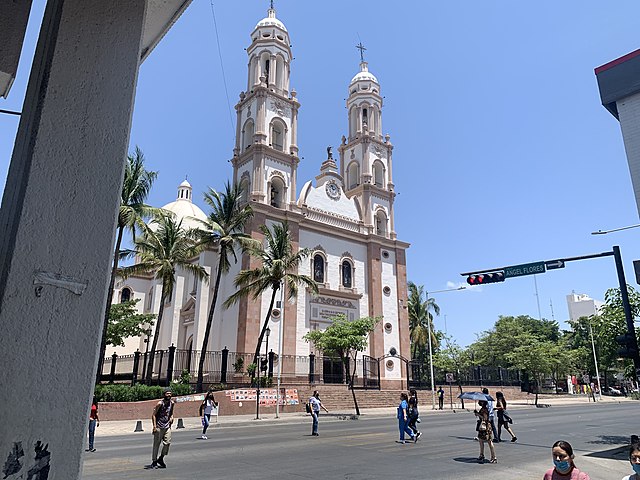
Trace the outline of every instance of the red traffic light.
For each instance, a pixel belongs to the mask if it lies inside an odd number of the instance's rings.
[[[501,272],[494,272],[490,273],[478,274],[469,275],[467,279],[467,283],[471,285],[476,285],[492,283],[503,282],[505,279],[504,272],[500,271]]]

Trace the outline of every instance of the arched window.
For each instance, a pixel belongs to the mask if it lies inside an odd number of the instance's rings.
[[[242,189],[241,194],[241,202],[243,203],[247,203],[249,199],[249,197],[250,183],[248,174],[245,173],[241,178],[240,183],[240,188]]]
[[[357,111],[356,107],[352,107],[349,114],[350,125],[349,134],[350,138],[356,137],[355,136],[357,132]]]
[[[283,81],[284,73],[284,58],[279,55],[276,58],[276,76],[275,83],[277,89],[282,90],[284,87],[284,79]]]
[[[270,136],[272,149],[273,148],[280,151],[284,151],[284,140],[285,126],[281,121],[275,120],[271,124],[271,132]]]
[[[324,283],[325,273],[325,264],[323,256],[317,253],[313,258],[313,280],[319,283]]]
[[[341,268],[342,286],[346,288],[352,288],[352,264],[347,260],[343,260]]]
[[[367,108],[363,108],[362,111],[362,122],[363,128],[366,124],[368,127],[368,112]]]
[[[254,131],[254,124],[253,120],[247,120],[244,125],[242,136],[242,143],[241,148],[242,152],[246,151],[253,143]]]
[[[384,187],[384,165],[379,161],[375,161],[373,165],[374,180],[374,184],[379,187]]]
[[[283,208],[284,191],[285,189],[284,182],[278,177],[273,177],[271,181],[270,194],[270,205],[277,208]]]
[[[386,237],[387,227],[387,218],[385,212],[381,210],[376,213],[376,222],[375,227],[377,235]]]
[[[126,287],[121,290],[120,297],[120,303],[124,303],[130,301],[132,296],[132,293],[130,288]]]
[[[357,162],[353,162],[348,166],[347,179],[348,189],[353,189],[359,185],[359,166]]]

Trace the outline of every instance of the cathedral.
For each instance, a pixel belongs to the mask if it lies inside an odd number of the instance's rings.
[[[303,338],[308,331],[327,328],[335,314],[343,314],[349,319],[379,315],[383,319],[371,334],[366,355],[378,359],[381,386],[398,388],[406,382],[407,370],[402,358],[410,358],[405,249],[410,245],[397,239],[394,223],[395,188],[392,175],[392,142],[382,129],[382,98],[379,83],[362,57],[358,71],[348,84],[346,135],[342,136],[336,160],[330,147],[315,179],[301,181],[296,174],[300,159],[297,141],[299,101],[295,90],[290,88],[292,52],[289,32],[271,7],[266,17],[255,25],[247,51],[248,59],[247,84],[236,105],[237,125],[230,175],[233,181],[241,184],[255,215],[246,229],[253,238],[262,239],[259,226],[287,220],[294,242],[294,249],[308,248],[311,254],[298,271],[314,279],[319,285],[318,295],[301,288],[294,302],[282,302],[270,320],[271,340],[267,348],[277,355],[304,357],[316,352]],[[246,298],[227,310],[222,307],[223,301],[236,291],[232,282],[239,270],[258,267],[259,261],[246,255],[223,276],[207,351],[253,352],[268,308],[271,292],[267,292],[259,299]],[[214,282],[202,283],[185,271],[177,271],[173,296],[165,304],[158,349],[165,350],[172,345],[183,351],[200,351]],[[150,275],[117,279],[113,303],[140,298],[137,306],[141,312],[158,313],[162,285]],[[192,200],[192,186],[185,180],[179,187],[176,200],[162,207],[183,219],[184,227],[198,226],[194,218],[205,219],[206,215]],[[205,267],[213,279],[217,266],[217,252],[213,249],[202,252],[194,261]],[[126,346],[115,350],[125,354],[140,349],[143,353],[149,338],[130,338]],[[263,341],[262,354],[268,353]]]

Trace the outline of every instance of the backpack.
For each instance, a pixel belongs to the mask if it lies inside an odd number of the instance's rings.
[[[305,406],[305,410],[307,414],[311,414],[312,413],[312,409],[310,403],[306,403]]]

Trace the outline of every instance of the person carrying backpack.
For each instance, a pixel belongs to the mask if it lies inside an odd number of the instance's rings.
[[[330,412],[324,407],[319,398],[319,392],[316,390],[314,390],[313,395],[309,399],[308,404],[310,408],[313,421],[312,426],[312,436],[318,436],[318,417],[321,408],[328,413]]]
[[[210,418],[214,408],[218,408],[218,403],[216,402],[213,394],[213,390],[209,390],[203,402],[199,408],[199,414],[202,418],[202,422],[203,428],[201,439],[207,440],[206,432],[210,424]]]

